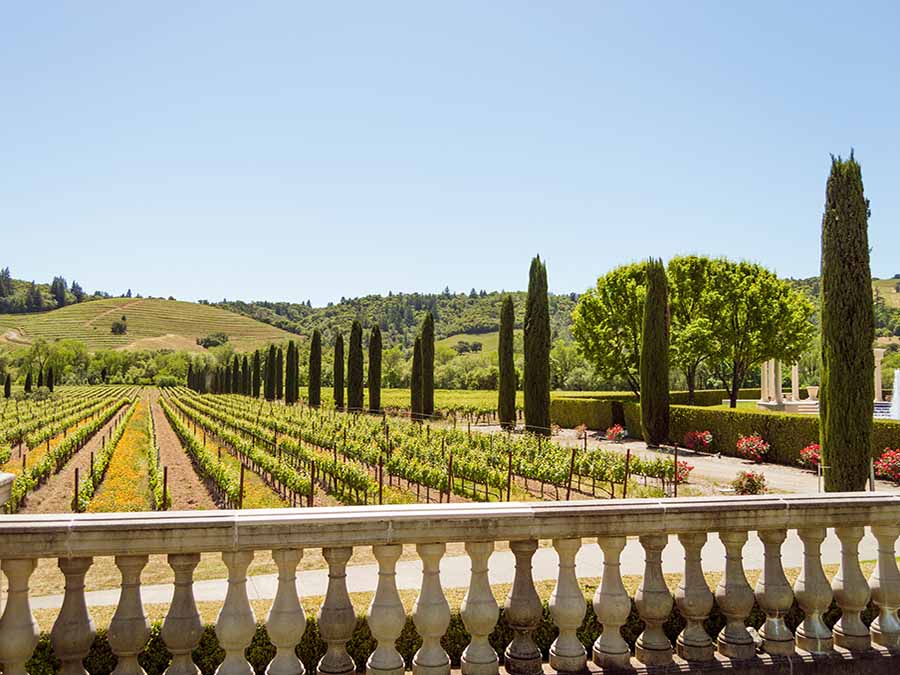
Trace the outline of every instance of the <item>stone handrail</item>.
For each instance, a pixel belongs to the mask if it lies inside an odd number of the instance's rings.
[[[293,652],[306,624],[296,589],[296,570],[305,548],[321,549],[329,567],[329,585],[319,616],[319,631],[328,648],[318,667],[318,675],[349,675],[356,667],[345,648],[357,621],[346,588],[346,565],[355,546],[370,546],[379,566],[378,585],[366,619],[378,645],[365,666],[369,674],[398,675],[406,667],[395,646],[407,618],[396,587],[395,568],[404,544],[415,545],[424,573],[412,619],[424,642],[413,660],[413,672],[425,675],[449,674],[450,661],[440,641],[452,617],[440,583],[439,567],[447,542],[463,542],[472,563],[472,577],[460,614],[472,638],[461,659],[465,675],[497,674],[501,664],[513,675],[536,675],[542,671],[541,654],[532,637],[543,612],[532,578],[532,557],[541,539],[551,539],[559,557],[558,579],[549,607],[560,633],[550,650],[550,667],[559,672],[583,672],[589,660],[602,668],[666,666],[675,658],[687,667],[731,660],[734,665],[805,655],[877,653],[899,666],[889,650],[900,649],[900,577],[894,547],[900,532],[900,497],[867,492],[808,496],[721,497],[689,499],[433,505],[378,507],[0,517],[0,567],[9,580],[9,593],[0,623],[0,659],[5,675],[20,675],[37,641],[37,630],[30,611],[28,580],[39,558],[56,558],[66,578],[64,601],[50,638],[65,673],[85,673],[82,663],[95,634],[85,605],[84,578],[94,556],[114,556],[122,575],[121,597],[109,631],[109,643],[120,660],[116,673],[142,673],[136,659],[149,634],[140,596],[140,574],[150,554],[166,554],[176,577],[174,596],[162,628],[162,637],[173,657],[167,675],[196,674],[191,655],[203,631],[193,597],[193,572],[203,552],[220,552],[228,571],[228,591],[215,629],[226,656],[217,673],[227,675],[251,672],[243,652],[255,633],[255,620],[246,592],[247,570],[255,550],[271,550],[279,571],[277,592],[266,625],[277,652],[267,671],[273,675],[301,675],[302,667]],[[602,580],[592,602],[603,631],[588,653],[576,635],[587,610],[575,571],[575,559],[584,538],[596,538],[602,552]],[[505,617],[515,635],[499,658],[488,641],[500,612],[488,583],[488,560],[497,541],[508,541],[516,561],[515,579],[505,605]],[[620,632],[632,607],[622,580],[619,559],[628,537],[638,537],[646,555],[643,581],[633,599],[645,627],[633,654]],[[709,532],[717,533],[726,550],[723,578],[714,592],[705,581],[701,551]],[[673,597],[663,578],[661,556],[671,534],[677,536],[685,551],[684,576]],[[781,547],[788,530],[796,530],[804,546],[804,566],[792,589],[782,568]],[[765,548],[764,568],[754,590],[745,579],[742,553],[749,531],[756,531]],[[819,548],[832,526],[842,546],[841,568],[831,585],[824,574]],[[869,526],[879,546],[877,567],[867,582],[860,567],[858,545]],[[674,606],[687,623],[673,648],[662,627]],[[709,636],[703,627],[715,600],[728,622],[720,634]],[[757,639],[743,624],[755,601],[767,616]],[[794,635],[784,621],[795,598],[806,615]],[[834,598],[843,615],[832,630],[821,619]],[[869,627],[860,618],[871,597],[880,614]]]

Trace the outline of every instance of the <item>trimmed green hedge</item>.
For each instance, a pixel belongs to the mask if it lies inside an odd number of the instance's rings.
[[[206,626],[198,647],[193,653],[193,661],[204,675],[212,675],[224,658],[224,651],[220,648],[213,626]],[[161,675],[172,659],[159,634],[159,623],[152,626],[150,639],[139,657],[139,662],[149,675]],[[84,664],[91,675],[110,675],[118,660],[110,648],[105,630],[99,630]],[[311,616],[296,652],[308,672],[315,672],[317,662],[325,652],[326,646],[320,636],[315,618]],[[359,671],[364,671],[367,658],[376,647],[364,617],[359,617],[353,636],[346,646]],[[48,633],[43,633],[26,669],[32,675],[52,675],[59,671],[60,663],[53,653]],[[259,624],[255,635],[245,655],[257,674],[262,675],[275,653],[264,626]],[[454,668],[458,668],[460,657],[470,639],[459,614],[454,612],[449,627],[441,642],[450,657]],[[422,643],[409,616],[396,646],[406,662],[406,668],[410,669],[413,656]],[[550,645],[558,633],[545,602],[542,620],[533,637],[547,659]],[[586,616],[578,632],[579,638],[588,650],[601,631],[590,601],[586,600]],[[501,655],[513,636],[501,609],[500,619],[490,638],[491,645]],[[621,633],[632,648],[644,626],[632,601],[631,613]],[[674,608],[663,627],[672,643],[686,624]],[[704,625],[708,633],[714,638],[725,625],[725,620],[716,605]],[[796,602],[784,619],[792,631],[802,621],[803,615]],[[762,625],[766,615],[755,604],[747,623],[757,628]],[[841,614],[833,601],[823,618],[830,628]],[[871,603],[863,613],[863,619],[867,625],[878,615]]]

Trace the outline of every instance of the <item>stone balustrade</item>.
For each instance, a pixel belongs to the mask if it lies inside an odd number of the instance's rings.
[[[267,671],[271,675],[302,675],[305,669],[293,651],[307,627],[296,584],[296,571],[305,549],[322,549],[329,568],[327,593],[318,614],[318,630],[328,649],[317,665],[317,675],[346,675],[363,668],[371,675],[399,675],[410,665],[416,675],[447,675],[452,664],[440,641],[452,619],[438,570],[448,542],[463,542],[471,563],[471,577],[460,615],[471,638],[459,664],[464,675],[490,675],[502,669],[517,675],[636,669],[643,672],[727,669],[731,672],[846,672],[850,662],[873,673],[900,672],[900,580],[895,547],[900,531],[900,497],[869,493],[850,494],[535,503],[410,505],[398,507],[32,516],[0,517],[0,567],[8,580],[8,592],[0,624],[0,664],[5,675],[20,675],[39,638],[29,601],[29,580],[40,558],[55,558],[65,577],[65,598],[49,637],[64,675],[79,675],[95,633],[85,602],[84,578],[95,556],[113,556],[122,576],[120,600],[109,629],[109,643],[118,660],[116,675],[143,674],[137,657],[149,637],[149,626],[141,603],[140,576],[150,554],[166,554],[175,577],[174,594],[160,633],[173,658],[166,675],[197,675],[191,655],[203,632],[191,581],[202,552],[219,552],[228,570],[228,589],[214,629],[225,654],[218,675],[248,675],[253,671],[245,656],[257,621],[247,597],[247,571],[254,551],[271,551],[278,570],[278,589],[265,624],[276,651]],[[378,566],[377,588],[366,617],[377,645],[365,664],[355,663],[346,650],[357,620],[346,587],[346,566],[355,547],[370,547]],[[551,616],[559,631],[545,665],[534,638],[543,610],[532,579],[532,558],[540,540],[550,540],[559,557],[557,584],[550,599]],[[397,589],[395,569],[404,545],[414,545],[423,567],[422,582],[411,617],[423,643],[407,665],[395,646],[407,618]],[[501,611],[488,582],[488,563],[497,542],[508,542],[515,559],[515,580],[502,608],[513,638],[499,654],[489,640]],[[593,645],[582,644],[578,632],[586,612],[585,594],[575,574],[575,557],[585,539],[596,540],[602,553],[591,575],[603,578],[591,602],[603,631]],[[637,537],[645,553],[644,577],[633,599],[644,625],[633,654],[621,632],[633,605],[620,574],[620,557],[628,537]],[[706,583],[702,550],[709,534],[716,533],[725,547],[724,574],[715,590]],[[674,534],[685,550],[683,578],[674,590],[666,586],[660,556]],[[793,588],[787,580],[780,550],[789,530],[796,530],[804,546],[804,563]],[[765,546],[764,567],[754,590],[748,583],[741,554],[752,530]],[[842,548],[840,570],[829,585],[819,553],[827,528],[834,528]],[[863,575],[857,549],[867,527],[878,541],[878,561],[868,581]],[[704,624],[716,602],[727,622],[721,632],[710,636]],[[663,627],[674,607],[685,622],[673,645]],[[755,601],[766,615],[758,634],[744,625]],[[794,633],[784,619],[795,598],[805,615]],[[834,598],[841,611],[840,619],[830,630],[822,618]],[[871,598],[878,615],[869,626],[860,619]]]

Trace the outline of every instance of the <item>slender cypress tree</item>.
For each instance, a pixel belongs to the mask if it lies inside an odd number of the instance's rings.
[[[275,400],[276,368],[276,351],[274,345],[270,345],[268,351],[265,365],[266,371],[264,390],[264,395],[266,400],[271,401]]]
[[[308,390],[308,402],[311,407],[319,407],[321,404],[321,361],[322,357],[321,346],[321,334],[317,328],[313,333],[311,341],[309,357]]]
[[[662,261],[651,259],[646,265],[647,291],[644,307],[640,365],[641,387],[640,392],[642,436],[649,447],[657,447],[669,437],[669,358],[668,309],[666,273]]]
[[[423,393],[422,344],[421,336],[416,336],[414,344],[410,383],[410,392],[411,400],[410,404],[411,412],[411,416],[413,420],[421,420],[423,412]]]
[[[25,393],[27,394],[31,393],[32,389],[32,384],[33,380],[31,371],[29,371],[26,376],[24,388]]]
[[[187,372],[187,387],[193,390],[196,390],[196,383],[193,374],[193,370],[192,363],[189,362]]]
[[[524,396],[526,429],[533,434],[550,435],[550,327],[547,276],[546,267],[537,255],[531,263],[525,313],[524,334]]]
[[[822,364],[820,401],[820,444],[822,449],[826,491],[858,491],[865,489],[872,443],[874,387],[874,358],[872,348],[874,337],[874,314],[868,239],[869,201],[865,198],[860,166],[851,152],[849,160],[832,157],[831,172],[827,183],[826,200],[822,224],[821,281],[820,289],[821,301],[820,321]]]
[[[279,347],[276,354],[276,375],[275,384],[276,390],[275,394],[277,400],[281,400],[283,396],[284,360],[283,350]]]
[[[40,390],[44,385],[44,380],[43,369],[39,369],[38,379],[37,386]]]
[[[294,355],[293,341],[289,341],[287,347],[284,359],[285,364],[284,387],[284,399],[286,404],[289,405],[293,404],[293,390],[292,371]]]
[[[381,411],[382,343],[381,331],[378,324],[374,324],[370,336],[368,348],[368,378],[369,400],[369,410],[376,413]]]
[[[261,385],[261,359],[259,350],[257,349],[254,353],[252,363],[252,380],[251,384],[252,390],[252,397],[256,399],[259,398]]]
[[[54,372],[52,367],[49,367],[48,370],[47,382],[47,386],[50,392],[54,392]]]
[[[511,296],[507,295],[503,301],[501,311],[499,341],[498,417],[502,428],[507,429],[514,429],[516,424],[516,400],[517,382],[514,358],[514,304]]]
[[[435,333],[434,318],[432,312],[428,311],[424,318],[421,331],[422,339],[422,393],[423,405],[422,412],[425,417],[431,417],[434,413],[434,370],[435,348]]]
[[[362,411],[364,403],[364,374],[362,340],[362,328],[359,320],[353,320],[349,340],[347,373],[348,387],[348,406],[351,411]]]
[[[241,370],[241,394],[247,396],[250,394],[250,370],[249,361],[247,355],[245,354],[242,359]]]
[[[4,389],[4,397],[8,400],[11,396],[11,374],[7,373],[5,378]]]
[[[232,364],[231,387],[231,392],[235,394],[240,393],[240,364],[238,356],[235,354]]]
[[[338,410],[343,410],[344,406],[344,391],[345,387],[344,378],[344,344],[342,334],[338,334],[336,338],[334,349],[333,388],[333,392],[335,405]]]

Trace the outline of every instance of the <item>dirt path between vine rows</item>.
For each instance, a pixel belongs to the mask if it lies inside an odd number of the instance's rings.
[[[190,458],[170,424],[158,402],[160,394],[159,389],[153,389],[150,394],[151,410],[155,426],[157,441],[160,451],[160,467],[168,467],[167,492],[171,499],[171,510],[184,510],[215,509],[219,507],[203,482],[196,472]]]
[[[74,495],[74,475],[77,467],[81,481],[89,475],[91,458],[91,453],[97,453],[102,446],[103,440],[115,428],[117,421],[129,409],[126,404],[68,461],[60,472],[49,477],[48,482],[26,497],[26,502],[18,513],[72,513],[71,502]]]

